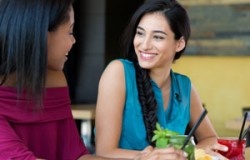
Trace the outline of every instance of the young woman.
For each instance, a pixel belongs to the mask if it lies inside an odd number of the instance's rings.
[[[190,28],[189,19],[186,11],[176,0],[151,0],[141,6],[134,14],[128,26],[123,38],[123,49],[126,54],[126,59],[115,60],[110,63],[105,70],[100,80],[96,114],[96,154],[108,157],[115,157],[132,158],[136,156],[139,151],[150,145],[154,145],[151,141],[156,124],[158,121],[162,127],[184,134],[188,124],[191,128],[200,116],[203,110],[201,101],[195,88],[188,77],[174,72],[171,68],[173,62],[180,58],[186,47],[190,34]],[[224,158],[212,150],[228,149],[223,146],[217,144],[217,136],[208,118],[205,118],[195,133],[198,142],[197,147],[205,149],[212,154]],[[168,154],[157,154],[158,157],[162,156],[162,159],[176,159],[181,156],[180,152],[176,152],[177,150],[170,152],[171,148],[167,148]]]
[[[70,50],[75,41],[73,34],[74,18],[74,12],[72,6],[72,0],[0,0],[0,85],[0,160],[33,160],[37,159],[60,160],[106,159],[90,155],[78,133],[71,111],[67,83],[62,70]]]

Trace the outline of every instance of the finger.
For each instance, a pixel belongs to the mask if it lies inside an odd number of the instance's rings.
[[[172,153],[176,152],[176,149],[171,147],[172,148],[156,148],[155,147],[154,152],[161,153],[163,153],[167,154],[168,153]]]
[[[226,152],[227,150],[228,152],[228,147],[224,145],[217,143],[211,146],[211,148],[212,150],[217,151],[217,150]]]
[[[152,152],[154,150],[152,146],[149,146],[145,148],[141,153],[146,154]]]
[[[181,160],[186,159],[187,155],[184,151],[175,149],[176,148],[165,148],[163,149],[156,149],[152,152],[151,153],[150,155],[153,156],[151,155],[156,155],[160,156],[158,158],[158,160],[179,160],[179,159]]]
[[[153,150],[153,147],[151,146],[149,146],[147,147],[134,157],[134,160],[140,160],[145,159],[143,158],[150,154]]]
[[[227,158],[223,156],[219,153],[215,151],[211,150],[210,150],[206,152],[208,154],[219,159],[220,160],[229,160]]]
[[[187,158],[188,156],[188,155],[185,151],[181,150],[177,150],[178,154],[182,157]]]
[[[216,157],[220,160],[230,160],[220,154],[215,152],[214,153],[212,156]]]
[[[145,157],[145,160],[159,160],[158,156],[157,155],[153,155],[149,157]]]
[[[182,160],[185,159],[181,156],[175,153],[164,154],[160,153],[152,152],[154,153],[151,153],[145,157],[143,157],[143,160]]]

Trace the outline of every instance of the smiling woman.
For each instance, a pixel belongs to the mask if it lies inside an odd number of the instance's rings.
[[[165,128],[183,134],[188,126],[192,127],[198,119],[204,109],[198,94],[193,84],[187,76],[177,73],[172,70],[172,63],[180,58],[185,51],[190,35],[190,24],[188,15],[184,7],[175,0],[149,0],[136,10],[129,23],[122,38],[122,48],[125,55],[125,59],[113,60],[106,68],[101,77],[99,84],[98,96],[96,110],[96,153],[105,157],[120,158],[134,158],[146,147],[155,145],[151,140],[154,134],[155,127],[157,122]],[[217,135],[207,115],[195,132],[198,143],[196,147],[206,149],[212,154],[217,156],[223,159],[223,157],[213,150],[226,150],[224,146],[217,144]],[[170,148],[165,148],[161,150],[155,149],[146,156],[149,159],[154,156],[164,159],[180,159],[185,158],[183,151]]]
[[[72,7],[73,0],[1,0],[0,3],[0,66],[0,80],[1,80],[0,93],[0,159],[13,159],[20,160],[27,159],[32,160],[40,158],[54,160],[74,160],[81,158],[90,157],[85,155],[89,153],[78,133],[71,111],[67,83],[63,71],[64,64],[67,59],[67,55],[75,41],[73,34],[74,18],[74,11]]]
[[[97,160],[106,160],[108,159],[90,155],[78,132],[71,110],[69,92],[65,76],[63,72],[63,67],[72,46],[76,41],[73,34],[74,20],[74,11],[72,6],[73,0],[0,0],[0,82],[0,160],[12,159],[19,160],[36,160],[40,159],[53,160],[82,160],[86,159]]]
[[[58,27],[57,30],[48,32],[48,38],[47,42],[48,46],[48,69],[57,71],[58,70],[62,70],[67,59],[68,54],[73,45],[76,41],[73,34],[74,20],[74,12],[72,6],[70,8],[68,20]]]
[[[148,14],[143,17],[138,25],[134,40],[134,45],[135,51],[137,55],[139,64],[142,68],[149,69],[153,67],[162,67],[164,68],[171,64],[165,62],[169,62],[172,63],[173,59],[174,61],[175,53],[180,51],[184,49],[185,45],[185,41],[184,41],[183,37],[176,41],[175,36],[166,20],[165,19],[161,12],[157,12],[149,14]],[[149,23],[152,25],[147,25]]]

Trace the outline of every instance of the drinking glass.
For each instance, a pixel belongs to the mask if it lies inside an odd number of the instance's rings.
[[[230,160],[245,160],[244,153],[245,151],[246,141],[245,139],[241,140],[237,139],[239,138],[233,137],[222,137],[218,138],[218,143],[219,143],[228,147],[228,151],[227,152],[219,151],[220,154],[224,156]]]
[[[187,135],[172,135],[174,136],[170,136],[169,142],[169,146],[171,146],[177,149],[181,149],[187,137]],[[195,160],[194,152],[195,150],[195,146],[194,139],[195,138],[191,137],[188,143],[185,147],[184,150],[188,155],[188,160]]]

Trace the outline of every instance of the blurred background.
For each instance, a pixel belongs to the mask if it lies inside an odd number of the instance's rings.
[[[186,53],[173,66],[174,71],[189,76],[199,93],[203,103],[208,110],[208,114],[219,136],[238,136],[242,119],[242,108],[250,108],[250,5],[250,0],[179,0],[180,3],[184,5],[188,12],[191,20],[192,34]],[[101,75],[106,66],[111,60],[121,57],[123,53],[119,52],[119,41],[121,35],[135,9],[145,1],[143,0],[76,0],[74,5],[75,13],[75,24],[74,33],[77,41],[69,55],[69,59],[65,66],[65,71],[69,84],[72,104],[96,104],[98,83]],[[85,136],[91,134],[87,128],[91,128],[89,121],[81,120],[84,129]]]

